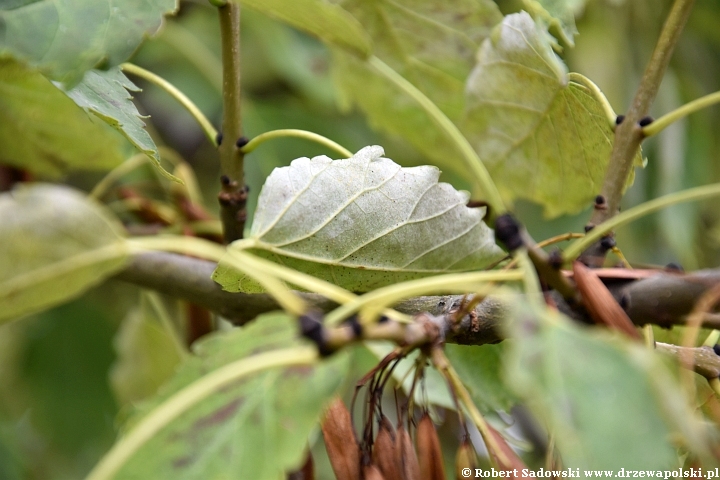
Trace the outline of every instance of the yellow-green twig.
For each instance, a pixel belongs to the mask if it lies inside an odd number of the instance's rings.
[[[646,215],[675,204],[691,201],[696,201],[720,195],[720,184],[713,184],[705,186],[693,188],[660,197],[627,210],[608,220],[596,226],[582,238],[572,243],[564,252],[564,257],[566,261],[572,261],[587,248],[606,234],[611,231],[620,226],[628,223]]]
[[[289,137],[300,138],[320,144],[340,154],[345,158],[353,157],[351,152],[335,142],[321,135],[308,131],[296,129],[281,129],[263,133],[255,137],[242,147],[241,151],[246,154],[255,150],[258,146],[267,141],[278,138]]]
[[[217,131],[208,119],[192,101],[183,93],[168,81],[149,71],[131,63],[123,63],[120,68],[124,71],[140,77],[158,86],[164,90],[182,105],[193,117],[198,123],[212,145],[217,146]]]
[[[671,112],[662,116],[642,129],[643,134],[647,137],[655,135],[673,123],[699,110],[720,102],[720,92],[716,92],[690,102]]]

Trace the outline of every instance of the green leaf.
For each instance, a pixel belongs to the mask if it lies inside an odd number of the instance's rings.
[[[452,365],[471,394],[475,405],[485,412],[501,410],[508,411],[517,401],[516,395],[510,391],[501,377],[501,361],[507,346],[503,344],[494,345],[490,344],[478,346],[459,345],[447,344],[445,348],[445,352]]]
[[[365,147],[348,160],[332,160],[325,156],[295,159],[289,167],[274,169],[262,189],[249,238],[229,248],[252,246],[252,252],[324,279],[353,291],[366,291],[403,280],[446,272],[483,269],[501,258],[504,253],[495,245],[493,232],[483,223],[484,209],[467,208],[468,195],[445,183],[438,183],[439,169],[429,166],[404,168],[384,157],[381,146]],[[227,290],[258,291],[255,282],[221,264],[213,278]]]
[[[83,80],[72,89],[66,92],[68,96],[74,100],[76,104],[97,117],[120,132],[138,149],[149,157],[160,171],[167,177],[182,184],[182,182],[161,167],[157,147],[147,131],[139,113],[128,91],[141,91],[122,72],[118,66],[107,71],[91,70],[85,73]]]
[[[171,478],[180,479],[213,478],[284,479],[286,471],[297,468],[303,460],[309,434],[317,427],[322,410],[339,387],[349,367],[348,356],[343,354],[312,366],[275,368],[243,378],[205,398],[172,422],[145,444],[124,466],[115,478]],[[172,395],[216,369],[236,360],[299,345],[305,341],[298,339],[296,321],[283,314],[269,314],[261,317],[246,327],[212,335],[196,343],[195,356],[189,359],[157,397],[143,407],[142,413],[155,408],[162,409]]]
[[[37,184],[32,186],[18,188],[11,192],[0,195],[0,244],[4,246],[0,251],[0,322],[45,309],[73,298],[123,267],[128,252],[121,236],[122,226],[102,208],[77,192],[65,187]]]
[[[554,437],[564,465],[571,468],[644,470],[666,469],[679,466],[673,438],[691,448],[704,441],[705,435],[686,403],[680,386],[654,352],[643,346],[609,334],[592,331],[587,327],[578,326],[557,312],[533,312],[517,307],[509,334],[514,337],[508,367],[508,380],[539,418],[543,419]]]
[[[371,35],[374,43],[374,54],[423,92],[453,121],[459,121],[463,117],[465,81],[473,66],[474,55],[482,42],[502,19],[497,6],[489,0],[461,0],[450,2],[435,1],[417,2],[405,0],[395,2],[379,1],[346,0],[338,2],[358,18]],[[458,159],[457,148],[437,127],[433,121],[417,103],[394,84],[379,74],[365,62],[334,49],[332,71],[341,106],[348,110],[354,104],[364,111],[373,127],[401,136],[430,158],[437,166],[466,175],[464,164]]]
[[[238,0],[243,6],[257,11],[277,20],[282,21],[319,38],[329,44],[338,46],[362,58],[366,58],[370,55],[372,48],[370,39],[360,23],[350,14],[342,8],[321,0]]]
[[[0,59],[0,158],[0,162],[26,169],[45,177],[58,177],[69,169],[103,170],[112,168],[123,162],[125,149],[124,140],[100,122],[94,121],[60,90],[42,75],[10,59]]]
[[[0,5],[0,54],[9,53],[39,68],[54,79],[70,85],[80,80],[85,71],[103,64],[110,66],[117,65],[128,59],[146,37],[155,33],[161,25],[163,15],[174,12],[177,7],[177,0],[118,0],[103,2],[92,0],[19,0],[7,5]]]
[[[528,13],[508,15],[503,22],[483,44],[478,54],[476,66],[468,80],[467,89],[468,108],[464,131],[488,169],[506,199],[523,198],[540,203],[549,217],[578,212],[587,207],[600,190],[612,147],[614,134],[601,100],[595,97],[591,91],[582,85],[569,81],[565,66],[552,50],[547,30],[536,25]],[[638,152],[635,165],[642,165],[642,158]]]
[[[586,0],[523,0],[526,9],[536,18],[554,28],[560,38],[571,47],[574,46],[574,36],[578,34],[575,22],[575,16],[580,13],[584,8]]]
[[[117,357],[110,373],[110,382],[119,404],[124,405],[140,401],[156,393],[159,387],[171,377],[181,359],[180,354],[173,339],[144,296],[139,305],[129,311],[118,331],[114,341]]]

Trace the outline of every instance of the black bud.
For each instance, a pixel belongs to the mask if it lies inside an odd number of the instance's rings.
[[[221,184],[224,186],[228,186],[232,183],[231,182],[230,178],[226,175],[222,175],[220,178]]]
[[[509,214],[505,214],[498,217],[495,222],[495,228],[496,238],[511,252],[523,246],[523,241],[520,234],[520,226],[516,219]]]
[[[352,329],[354,337],[358,338],[362,337],[363,329],[356,314],[352,316],[346,322]]]
[[[559,249],[554,249],[549,253],[548,261],[551,267],[557,270],[561,268],[564,261],[562,254]]]
[[[238,148],[242,148],[243,147],[249,143],[249,139],[246,137],[242,136],[236,141],[236,145]]]
[[[628,295],[627,294],[623,294],[620,298],[619,303],[622,308],[626,311],[627,311],[630,305],[630,300]]]
[[[618,115],[615,121],[616,125],[620,125],[624,120],[625,119],[625,115]]]
[[[615,247],[616,246],[616,242],[614,238],[610,236],[604,236],[600,241],[600,243],[601,247],[605,250],[609,250]]]
[[[312,311],[303,315],[299,318],[300,327],[302,335],[315,343],[321,356],[327,356],[333,353],[326,342],[324,331],[324,327],[322,323],[322,314],[316,311]]]
[[[665,269],[669,271],[684,272],[684,271],[683,267],[679,264],[675,262],[671,262],[666,265]]]
[[[585,233],[587,233],[591,231],[595,226],[596,225],[590,224],[586,224],[584,228]]]
[[[222,142],[223,138],[223,136],[222,132],[218,132],[216,136],[216,142],[217,146],[220,146]]]
[[[638,121],[639,126],[644,127],[651,124],[654,120],[651,116],[646,116],[641,119]]]

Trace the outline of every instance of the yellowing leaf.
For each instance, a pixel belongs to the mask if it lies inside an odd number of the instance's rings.
[[[495,243],[493,233],[482,220],[485,210],[465,207],[469,196],[445,183],[438,183],[439,169],[428,166],[404,168],[384,157],[382,147],[375,146],[362,149],[350,159],[334,161],[325,156],[295,159],[290,166],[274,170],[263,187],[248,240],[238,244],[234,248],[252,245],[253,252],[327,280],[354,291],[366,291],[395,282],[445,272],[483,269],[501,258],[504,254]],[[247,278],[221,265],[213,276],[227,290],[257,291],[257,287]]]
[[[490,172],[505,199],[524,198],[544,205],[546,215],[552,217],[567,213],[576,213],[591,204],[591,200],[599,193],[612,148],[614,134],[601,99],[596,98],[589,89],[568,79],[566,68],[552,50],[547,31],[536,25],[526,12],[508,16],[480,48],[477,57],[477,64],[467,82],[467,112],[463,130]],[[639,153],[635,164],[643,165]]]

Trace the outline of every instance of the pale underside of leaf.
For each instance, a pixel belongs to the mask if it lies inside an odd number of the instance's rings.
[[[70,170],[96,170],[110,169],[122,162],[128,149],[123,139],[100,122],[91,120],[85,112],[41,74],[13,60],[3,58],[0,62],[0,147],[0,162],[26,169],[42,177],[55,178]]]
[[[4,245],[0,253],[0,322],[41,310],[73,298],[123,267],[128,254],[124,240],[120,237],[122,229],[119,223],[98,206],[69,188],[45,185],[38,185],[18,189],[0,196],[0,244]]]
[[[109,66],[118,65],[127,59],[147,36],[156,32],[160,26],[164,15],[174,12],[177,7],[177,0],[110,0],[106,1],[86,0],[21,0],[6,7],[0,6],[0,53],[8,53],[38,67],[54,79],[70,85],[80,80],[84,72],[104,62]]]
[[[269,176],[262,191],[249,238],[238,246],[252,246],[253,252],[357,291],[364,291],[399,281],[442,272],[483,269],[502,257],[502,251],[495,245],[493,233],[483,222],[484,209],[467,209],[468,193],[455,191],[449,184],[438,183],[439,170],[434,167],[403,168],[384,157],[381,146],[363,148],[350,159],[333,161],[326,156],[295,159],[289,167],[277,169]],[[230,290],[250,288],[247,280],[232,274],[228,269],[220,268],[216,273],[216,280]]]
[[[362,58],[368,57],[372,49],[371,41],[361,24],[350,14],[342,8],[322,0],[235,0],[247,7],[289,24],[312,35],[316,36],[328,44],[338,46]]]
[[[463,130],[496,181],[499,189],[506,199],[523,198],[537,202],[545,207],[545,214],[550,217],[577,212],[587,207],[600,190],[612,147],[614,135],[601,99],[584,86],[570,81],[564,65],[554,53],[546,29],[536,25],[527,13],[509,15],[478,51],[476,66],[467,82],[467,109]],[[638,153],[635,165],[642,165],[642,156]]]
[[[174,180],[179,181],[161,167],[157,147],[145,128],[145,123],[140,119],[142,118],[132,100],[131,92],[140,90],[123,73],[118,66],[107,71],[91,70],[85,73],[83,80],[72,89],[66,92],[68,96],[74,100],[76,104],[117,130],[124,136],[139,150],[147,155],[164,175]]]

